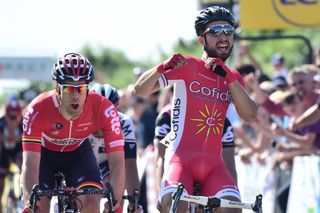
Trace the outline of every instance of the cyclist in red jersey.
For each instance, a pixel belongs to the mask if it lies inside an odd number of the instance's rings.
[[[108,156],[111,173],[111,185],[113,186],[116,200],[120,201],[124,191],[125,176],[124,157],[124,143],[117,111],[115,107],[110,101],[96,93],[89,92],[88,85],[93,79],[93,68],[87,58],[75,53],[69,53],[59,58],[53,68],[52,80],[56,81],[55,90],[42,93],[29,104],[24,114],[23,121],[23,160],[21,178],[21,186],[23,194],[23,199],[25,208],[23,212],[32,212],[27,208],[31,189],[34,184],[39,184],[40,188],[44,190],[54,188],[54,174],[59,171],[64,173],[67,186],[79,188],[90,187],[103,188],[103,184],[99,168],[88,138],[89,135],[98,130],[102,130],[104,137],[106,152]],[[82,212],[99,212],[101,195],[83,195],[78,197],[82,203]],[[37,204],[37,212],[49,212],[49,206],[50,202],[49,198],[43,197]],[[116,212],[121,212],[119,202],[115,206]]]
[[[162,63],[142,74],[135,84],[134,95],[148,95],[170,84],[174,84],[174,90],[172,112],[172,124],[171,131],[166,137],[170,142],[165,154],[165,167],[160,192],[162,208],[164,212],[169,212],[171,204],[171,195],[176,189],[177,183],[183,183],[188,194],[192,194],[194,183],[200,183],[200,195],[209,196],[215,196],[240,202],[240,195],[235,182],[227,170],[221,156],[221,142],[223,126],[228,105],[232,101],[242,119],[249,121],[255,120],[257,115],[257,107],[255,103],[248,95],[239,81],[242,77],[234,70],[230,70],[224,63],[229,56],[233,46],[233,38],[235,21],[233,16],[226,8],[215,6],[202,10],[195,20],[195,27],[199,42],[204,50],[203,58],[199,58],[175,54]],[[218,208],[216,212],[238,212],[242,210]],[[187,204],[183,204],[178,207],[178,212],[186,212]]]

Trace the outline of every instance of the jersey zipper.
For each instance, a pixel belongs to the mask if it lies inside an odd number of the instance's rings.
[[[68,123],[70,123],[69,127],[69,131],[68,138],[69,138],[68,142],[61,150],[61,152],[63,152],[65,148],[69,145],[71,140],[72,133],[71,129],[72,131],[72,127],[73,121],[72,120]]]

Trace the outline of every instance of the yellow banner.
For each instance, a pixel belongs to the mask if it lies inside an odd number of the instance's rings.
[[[300,28],[309,28],[320,27],[320,0],[240,0],[240,24],[241,28],[246,29],[277,29]]]

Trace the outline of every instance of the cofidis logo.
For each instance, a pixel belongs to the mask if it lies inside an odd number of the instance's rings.
[[[275,11],[280,18],[288,24],[300,27],[319,27],[320,25],[320,0],[272,0],[272,5]]]

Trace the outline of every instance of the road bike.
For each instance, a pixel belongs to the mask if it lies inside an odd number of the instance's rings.
[[[79,189],[72,187],[67,187],[65,183],[63,174],[59,172],[55,176],[55,188],[48,190],[41,190],[38,185],[34,185],[32,189],[29,201],[29,208],[34,211],[36,208],[36,204],[40,197],[45,196],[50,197],[57,196],[58,204],[57,212],[62,213],[77,213],[81,212],[83,205],[78,197],[78,196],[83,195],[89,195],[98,194],[107,199],[114,201],[113,191],[111,185],[106,183],[106,189],[90,188],[83,188]],[[109,209],[113,208],[113,202],[109,202]]]
[[[224,208],[234,208],[247,209],[251,210],[256,213],[262,213],[262,195],[260,194],[256,196],[256,199],[254,203],[246,203],[238,202],[220,198],[208,196],[190,195],[183,193],[184,189],[184,188],[183,184],[178,184],[177,189],[174,193],[173,192],[172,199],[173,201],[170,209],[170,213],[176,213],[178,205],[178,204],[180,200],[195,204],[199,204],[202,208],[204,213],[210,213],[214,211],[214,209],[219,207]],[[197,212],[197,209],[192,211]]]

